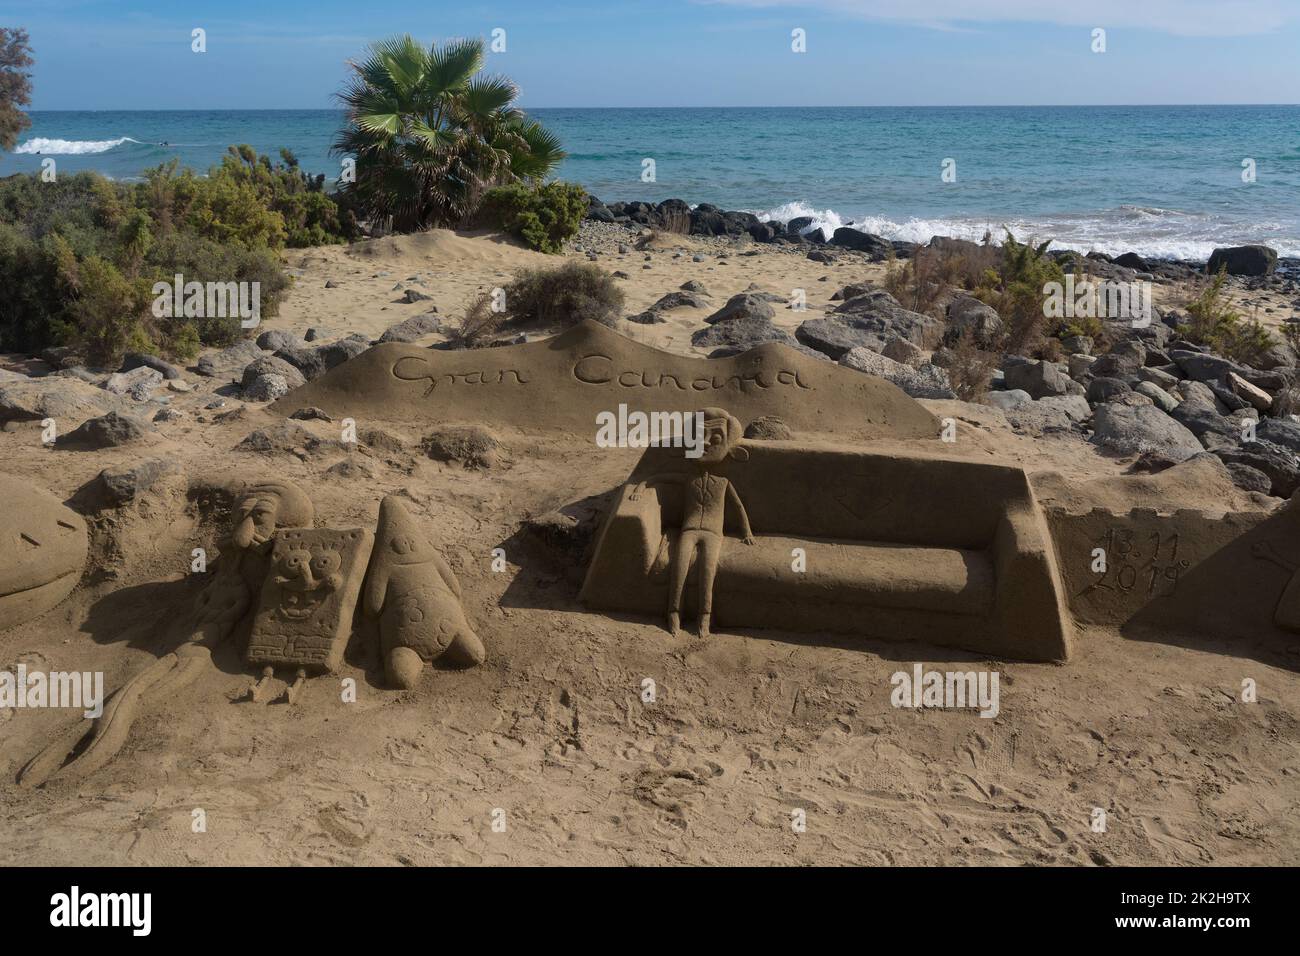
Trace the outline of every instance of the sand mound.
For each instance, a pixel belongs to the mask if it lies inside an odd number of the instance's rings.
[[[373,260],[387,267],[405,264],[422,266],[433,260],[442,268],[469,265],[496,264],[513,268],[534,264],[555,266],[555,257],[529,250],[517,240],[505,234],[487,231],[460,233],[444,229],[433,229],[423,233],[386,237],[352,244],[345,249],[347,256],[354,259]]]
[[[937,420],[917,402],[889,382],[804,355],[773,342],[729,358],[710,361],[658,351],[589,320],[549,340],[486,350],[442,351],[401,344],[380,345],[275,402],[270,409],[285,416],[304,406],[316,406],[335,416],[400,421],[471,421],[530,430],[594,433],[597,413],[627,410],[647,412],[692,412],[706,405],[721,405],[744,422],[776,414],[798,431],[865,438],[924,438],[938,435]]]

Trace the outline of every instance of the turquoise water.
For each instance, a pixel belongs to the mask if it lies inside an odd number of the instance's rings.
[[[978,238],[987,229],[1056,239],[1059,246],[1203,260],[1216,245],[1264,241],[1288,256],[1300,256],[1300,106],[1233,106],[1229,107],[1113,107],[658,109],[545,109],[533,113],[560,134],[570,155],[560,172],[606,201],[676,197],[783,218],[811,214],[828,226],[854,225],[891,238],[925,241],[934,233]],[[42,158],[54,155],[60,171],[94,169],[116,178],[130,178],[172,157],[201,170],[216,162],[229,143],[246,143],[272,155],[287,145],[310,171],[337,175],[340,161],[327,154],[340,114],[324,111],[37,112],[14,154],[0,155],[0,174],[39,169]],[[1256,182],[1242,182],[1242,160],[1255,160]],[[941,181],[943,160],[955,159],[956,182]],[[656,182],[642,182],[643,159],[655,160]]]

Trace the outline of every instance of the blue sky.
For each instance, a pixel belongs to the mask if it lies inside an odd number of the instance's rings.
[[[505,30],[507,51],[490,57],[489,68],[509,75],[521,86],[523,106],[699,106],[1300,103],[1300,0],[720,0],[422,0],[220,0],[0,0],[0,25],[28,28],[35,52],[33,109],[327,108],[344,77],[346,59],[359,55],[370,40],[406,31],[425,41]],[[208,52],[191,53],[191,29],[206,29]],[[806,30],[807,53],[791,52],[791,30]],[[1107,52],[1092,53],[1092,30],[1105,28]]]

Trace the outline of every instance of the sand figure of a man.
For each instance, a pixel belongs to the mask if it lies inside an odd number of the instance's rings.
[[[713,585],[725,538],[726,520],[729,506],[735,514],[743,542],[749,546],[755,543],[744,505],[731,481],[715,472],[716,466],[728,458],[747,459],[749,454],[739,444],[743,436],[742,424],[724,409],[709,406],[696,414],[703,417],[702,452],[693,461],[696,467],[687,473],[666,473],[654,476],[639,484],[630,495],[635,498],[647,487],[659,484],[680,484],[683,491],[682,519],[680,533],[670,559],[670,579],[668,593],[668,628],[675,636],[680,634],[681,605],[687,578],[693,564],[699,570],[699,636],[709,637],[712,608]]]

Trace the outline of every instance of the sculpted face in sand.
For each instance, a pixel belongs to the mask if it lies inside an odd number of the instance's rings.
[[[340,664],[349,638],[366,562],[370,556],[373,536],[365,530],[291,529],[276,532],[272,544],[269,571],[263,584],[245,658],[250,665],[264,665],[261,679],[250,692],[254,702],[263,700],[276,666],[291,666],[297,669],[295,682],[285,693],[292,704],[310,673],[333,672]]]
[[[643,481],[629,496],[636,499],[647,487],[673,483],[683,487],[683,517],[671,564],[668,609],[668,628],[676,636],[680,631],[680,610],[687,577],[693,564],[697,567],[699,578],[699,635],[708,638],[712,609],[713,585],[725,536],[725,522],[728,505],[734,509],[745,545],[754,545],[754,538],[744,506],[732,483],[726,478],[712,473],[710,469],[729,457],[745,460],[749,455],[739,445],[744,429],[737,419],[721,408],[711,407],[702,410],[705,432],[704,451],[695,461],[698,468],[691,474],[676,473],[655,475]]]
[[[88,538],[85,520],[48,493],[33,487],[29,481],[8,475],[0,475],[0,591],[0,631],[28,621],[58,604],[75,586],[80,578],[87,554]]]

